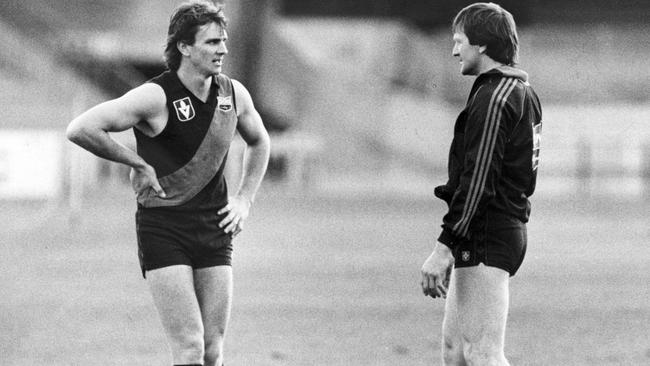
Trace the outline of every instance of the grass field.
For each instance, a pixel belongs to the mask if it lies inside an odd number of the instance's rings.
[[[422,296],[419,287],[419,269],[437,235],[443,204],[429,199],[302,197],[264,186],[244,233],[236,240],[234,306],[226,344],[227,365],[439,365],[439,342],[443,303]],[[171,363],[162,329],[137,263],[133,217],[134,201],[126,187],[110,187],[88,193],[83,215],[75,222],[63,208],[43,208],[41,203],[2,202],[0,241],[3,253],[0,262],[0,365],[166,365]],[[529,249],[523,267],[511,283],[511,309],[505,350],[513,365],[650,365],[650,225],[648,217],[650,205],[631,201],[567,201],[536,196],[529,231]]]

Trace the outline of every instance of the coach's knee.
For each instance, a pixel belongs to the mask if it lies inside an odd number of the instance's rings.
[[[442,349],[442,356],[444,365],[449,366],[464,366],[466,365],[463,354],[462,344],[455,340],[443,336]]]
[[[506,366],[508,363],[502,351],[499,347],[465,341],[463,345],[463,356],[468,366]]]

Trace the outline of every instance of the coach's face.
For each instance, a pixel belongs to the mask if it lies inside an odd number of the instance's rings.
[[[453,36],[454,45],[452,55],[459,58],[461,75],[478,75],[481,68],[482,52],[484,51],[485,47],[470,44],[466,35],[461,31],[456,31]]]
[[[180,45],[181,51],[196,70],[206,75],[215,75],[220,73],[222,69],[223,58],[228,52],[226,45],[227,37],[226,30],[217,23],[213,22],[200,26],[195,36],[195,41],[193,45]]]

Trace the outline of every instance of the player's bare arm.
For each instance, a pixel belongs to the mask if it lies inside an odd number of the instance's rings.
[[[167,118],[166,97],[161,87],[155,84],[147,83],[128,92],[121,97],[100,104],[90,109],[74,119],[68,126],[66,133],[68,139],[83,148],[102,158],[124,164],[133,168],[131,176],[134,190],[138,193],[147,189],[151,188],[160,196],[164,197],[164,193],[158,181],[153,168],[148,164],[135,152],[111,138],[108,132],[119,132],[135,127],[148,135],[153,136],[159,133],[164,129]]]
[[[438,242],[432,253],[426,260],[421,269],[421,284],[424,295],[435,298],[439,297],[446,298],[449,285],[450,275],[454,262],[454,258],[449,247],[443,244]]]
[[[261,118],[254,106],[251,96],[244,86],[236,80],[232,80],[234,89],[238,120],[237,129],[247,146],[244,158],[244,166],[241,184],[235,196],[229,198],[229,203],[217,213],[229,213],[220,223],[220,227],[225,227],[224,231],[236,236],[243,228],[244,222],[249,215],[249,211],[266,170],[270,152],[270,140]]]

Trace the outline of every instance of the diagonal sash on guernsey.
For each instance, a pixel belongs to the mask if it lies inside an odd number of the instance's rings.
[[[223,114],[215,110],[210,126],[206,134],[192,159],[185,165],[173,173],[159,178],[159,182],[166,194],[166,198],[159,198],[151,188],[143,194],[137,196],[137,202],[146,207],[161,207],[178,206],[188,201],[203,189],[210,181],[218,171],[228,151],[235,132],[236,122],[236,117],[227,118],[223,124]]]

